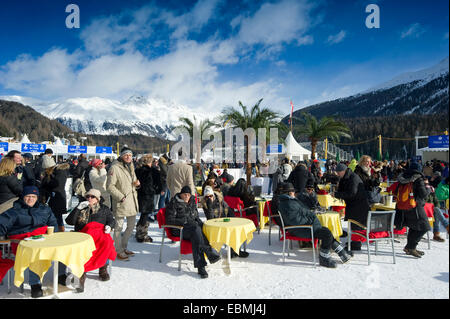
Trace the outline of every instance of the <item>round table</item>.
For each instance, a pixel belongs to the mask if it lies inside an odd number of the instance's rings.
[[[343,233],[341,222],[340,214],[336,212],[326,212],[328,213],[316,214],[316,215],[320,222],[322,226],[328,228],[331,232],[336,240],[339,240],[340,237]]]
[[[14,284],[18,287],[24,282],[24,271],[28,268],[39,276],[42,280],[45,274],[51,266],[52,260],[54,263],[54,276],[53,281],[54,295],[57,296],[58,276],[58,261],[69,267],[74,275],[80,278],[84,272],[84,265],[91,257],[96,247],[93,239],[90,235],[79,232],[60,232],[49,235],[43,235],[45,239],[41,241],[31,241],[21,240],[17,249],[14,268],[15,273]]]
[[[203,232],[207,238],[210,244],[216,251],[220,252],[221,248],[224,244],[228,246],[228,262],[231,258],[230,246],[238,254],[240,246],[245,242],[249,243],[253,238],[253,233],[256,229],[256,228],[252,220],[245,218],[234,217],[236,218],[229,218],[230,222],[223,222],[224,218],[219,218],[207,220],[203,225]]]

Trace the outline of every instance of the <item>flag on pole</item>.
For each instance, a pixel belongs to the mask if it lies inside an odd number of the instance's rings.
[[[291,109],[291,116],[290,117],[292,122],[293,113],[294,107],[294,106],[292,101],[290,101]]]

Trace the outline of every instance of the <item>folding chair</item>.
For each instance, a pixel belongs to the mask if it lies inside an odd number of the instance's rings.
[[[7,282],[7,289],[9,295],[12,290],[12,275],[14,263],[14,256],[13,251],[11,247],[11,243],[19,243],[21,240],[13,239],[0,240],[0,266],[4,269],[8,268],[8,269],[3,279],[6,278]],[[23,282],[20,287],[20,292],[23,293],[24,291],[24,287]],[[2,285],[4,284],[3,280],[2,280],[0,284]]]
[[[358,241],[366,242],[368,255],[368,265],[370,265],[370,242],[375,242],[375,255],[377,255],[378,249],[378,241],[387,240],[391,242],[393,257],[393,263],[395,264],[394,231],[395,210],[391,211],[369,211],[367,221],[367,227],[352,219],[348,219],[348,236],[349,240],[348,245],[348,250],[350,250],[352,239],[352,235],[355,235],[355,239],[361,239]],[[364,230],[352,230],[352,224],[356,225]]]
[[[181,269],[181,254],[187,255],[192,253],[192,243],[188,240],[182,239],[183,235],[183,226],[170,225],[166,225],[166,218],[165,214],[166,212],[166,208],[162,208],[157,212],[157,217],[159,228],[163,229],[161,246],[160,249],[159,262],[162,263],[162,254],[164,243],[165,235],[174,242],[180,241],[180,247],[178,265],[178,271],[182,270]],[[173,236],[170,229],[180,229],[180,237]]]

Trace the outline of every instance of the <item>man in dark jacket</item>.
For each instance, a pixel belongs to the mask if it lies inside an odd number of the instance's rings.
[[[339,163],[336,168],[336,171],[340,179],[337,191],[331,196],[344,200],[346,205],[345,212],[345,220],[351,219],[355,220],[363,225],[366,225],[368,213],[370,208],[367,198],[367,194],[363,183],[359,176],[357,175],[349,168],[345,164]],[[351,241],[351,250],[361,250],[361,242],[357,241]],[[359,227],[352,225],[352,229],[361,230]]]
[[[0,239],[5,237],[8,235],[17,235],[31,232],[41,227],[48,226],[52,226],[57,229],[58,224],[51,210],[48,206],[42,204],[38,202],[39,192],[37,186],[29,186],[24,188],[22,195],[22,197],[15,202],[12,208],[0,215]],[[33,272],[29,270],[29,283],[31,287],[31,297],[36,298],[43,296],[42,285],[39,276]],[[59,283],[65,285],[66,276],[65,273],[67,267],[59,262]]]
[[[205,269],[206,263],[204,256],[205,253],[211,264],[217,262],[220,258],[217,252],[214,251],[210,245],[202,230],[203,222],[200,220],[197,209],[197,205],[194,198],[191,194],[191,190],[189,186],[184,186],[179,193],[172,198],[166,208],[166,223],[172,225],[183,226],[183,239],[190,240],[192,244],[193,257],[194,261],[194,267],[198,269],[198,274],[203,278],[207,278],[208,275]],[[174,229],[172,232],[175,237],[180,235],[179,229]]]
[[[310,172],[308,170],[305,164],[301,163],[300,162],[290,174],[287,181],[288,182],[294,185],[295,191],[296,194],[301,193],[303,192],[307,183],[314,183],[314,178]]]
[[[421,167],[417,162],[412,162],[407,170],[400,174],[398,177],[399,184],[405,184],[412,183],[414,201],[416,201],[416,207],[409,210],[401,210],[396,208],[396,228],[402,229],[405,225],[409,228],[407,240],[407,243],[404,249],[405,253],[419,258],[424,255],[424,252],[416,249],[417,246],[424,234],[431,230],[427,215],[424,208],[428,196],[430,192],[425,185]]]
[[[332,247],[339,256],[343,263],[347,262],[351,257],[339,242],[335,240],[331,232],[328,228],[322,226],[314,212],[312,211],[299,200],[295,196],[295,189],[291,183],[286,183],[279,198],[279,204],[278,209],[280,212],[285,226],[306,225],[313,225],[314,238],[320,239],[322,241],[319,255],[319,261],[320,265],[331,268],[335,268],[337,266],[335,261],[331,257],[330,250]],[[309,229],[301,229],[290,229],[288,232],[295,236],[305,238],[311,238],[311,233]]]
[[[311,183],[307,184],[303,192],[299,193],[296,197],[311,210],[320,209],[320,205],[318,201],[317,195],[314,189],[315,187],[316,186]]]

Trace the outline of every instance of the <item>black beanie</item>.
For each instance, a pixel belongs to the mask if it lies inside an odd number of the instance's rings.
[[[187,193],[191,194],[191,190],[189,186],[185,186],[181,189],[180,193]]]

